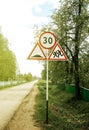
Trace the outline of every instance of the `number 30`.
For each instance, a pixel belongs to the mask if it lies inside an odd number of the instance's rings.
[[[43,37],[44,41],[43,39],[43,44],[48,44],[46,43],[52,44],[53,40],[52,37],[48,37],[47,39],[47,37]]]

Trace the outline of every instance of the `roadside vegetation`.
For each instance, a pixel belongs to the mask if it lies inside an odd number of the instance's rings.
[[[8,41],[4,36],[1,31],[0,29],[0,81],[8,81],[10,79],[14,79],[16,75],[17,67],[17,63],[16,58],[14,54],[9,48],[9,42]]]
[[[71,94],[67,93],[63,87],[59,85],[54,85],[50,83],[49,84],[49,106],[48,123],[47,125],[45,121],[46,119],[45,109],[46,107],[46,86],[45,81],[42,81],[42,80],[38,82],[39,93],[36,98],[37,105],[35,106],[36,110],[35,117],[36,121],[40,124],[43,130],[89,130],[89,102],[85,102],[81,100],[77,100],[75,99],[73,94]]]
[[[16,80],[2,81],[0,83],[0,90],[6,89],[7,88],[16,86],[22,84],[30,82],[36,79],[38,78],[34,76],[33,76],[29,73],[27,74],[22,74],[24,75],[21,74],[16,76]]]

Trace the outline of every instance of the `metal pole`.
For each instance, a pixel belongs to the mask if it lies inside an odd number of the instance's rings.
[[[46,124],[48,124],[48,57],[46,62],[47,64],[47,70],[46,79],[47,77],[46,82]],[[47,58],[48,56],[48,50],[47,52]]]

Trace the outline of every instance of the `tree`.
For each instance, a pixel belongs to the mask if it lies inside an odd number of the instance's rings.
[[[33,78],[31,73],[27,73],[29,74],[24,74],[23,79],[24,77],[24,80],[28,82],[28,81],[32,81],[32,77]]]
[[[68,54],[70,61],[74,64],[70,64],[75,67],[72,67],[74,74],[76,90],[75,97],[78,98],[80,97],[80,87],[79,70],[79,60],[80,54],[82,50],[82,46],[87,37],[88,37],[89,33],[89,15],[88,9],[89,3],[87,0],[68,0],[64,1],[64,0],[62,2],[62,6],[54,13],[52,17],[53,21],[53,24],[55,24],[57,29],[54,31],[56,32],[59,43],[62,43],[65,50],[66,48],[67,52],[67,56]]]
[[[8,44],[8,40],[4,37],[2,33],[0,33],[0,78],[1,82],[2,80],[6,80],[5,81],[10,79],[14,79],[16,75],[16,68],[17,70],[16,62],[16,58],[13,52],[9,49]]]

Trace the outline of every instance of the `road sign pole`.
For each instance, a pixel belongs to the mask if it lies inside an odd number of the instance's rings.
[[[48,124],[48,49],[47,51],[47,57],[46,64],[47,68],[46,79],[46,124]]]

